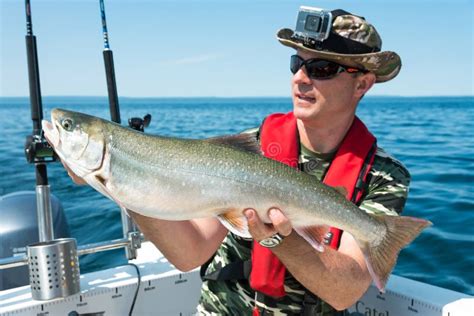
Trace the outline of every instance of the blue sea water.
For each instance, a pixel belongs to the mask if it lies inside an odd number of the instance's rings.
[[[359,107],[358,114],[378,138],[379,145],[401,160],[411,172],[412,180],[409,197],[404,214],[427,219],[435,223],[401,253],[394,274],[474,295],[474,137],[474,97],[365,97]],[[194,138],[202,138],[239,132],[244,129],[258,126],[263,118],[271,112],[291,111],[291,99],[285,98],[120,98],[122,121],[149,113],[154,117],[147,133]],[[115,204],[90,188],[73,184],[60,164],[54,163],[48,166],[52,193],[62,201],[73,237],[81,244],[120,238],[122,233],[119,209]],[[26,162],[23,151],[25,137],[31,133],[32,125],[28,98],[0,98],[0,195],[23,190],[35,190],[34,167]],[[56,106],[87,113],[109,119],[107,98],[93,97],[48,97],[43,99],[45,117],[49,118],[50,110]],[[84,273],[125,263],[123,249],[81,257],[81,271]]]

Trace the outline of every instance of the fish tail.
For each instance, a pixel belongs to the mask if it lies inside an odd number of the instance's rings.
[[[425,228],[433,224],[426,220],[412,217],[402,216],[390,216],[370,215],[384,224],[387,228],[386,233],[382,240],[378,239],[364,243],[361,248],[365,256],[368,269],[376,286],[380,291],[384,292],[385,286],[390,274],[394,267],[400,250],[415,239],[421,232]]]

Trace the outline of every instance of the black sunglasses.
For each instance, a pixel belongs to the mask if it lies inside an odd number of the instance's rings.
[[[359,69],[338,64],[334,62],[316,58],[312,59],[305,60],[298,55],[292,55],[290,61],[290,69],[293,74],[296,74],[301,67],[305,66],[306,70],[306,74],[312,79],[323,80],[330,79],[334,77],[338,74],[345,71],[349,73],[366,72]]]

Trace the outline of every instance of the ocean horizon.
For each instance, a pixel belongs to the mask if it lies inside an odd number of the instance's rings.
[[[291,96],[284,95],[280,96],[119,96],[119,100],[134,99],[204,99],[272,99],[276,98],[285,99],[289,99]],[[408,95],[367,95],[363,98],[435,98],[474,98],[474,95],[414,95],[416,96]],[[108,96],[104,95],[43,95],[42,98],[43,101],[50,99],[77,99],[81,98],[88,99],[96,99],[108,101]],[[4,101],[10,99],[29,99],[29,96],[0,96],[0,100],[5,99]]]

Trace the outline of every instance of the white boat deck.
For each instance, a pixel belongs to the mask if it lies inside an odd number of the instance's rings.
[[[137,271],[132,264],[81,275],[81,293],[69,297],[47,301],[32,301],[29,285],[0,292],[0,316],[21,315],[65,315],[72,316],[84,314],[90,315],[128,315],[137,289]],[[474,316],[474,298],[468,295],[448,290],[392,275],[387,286],[386,293],[381,294],[373,285],[356,304],[349,309],[351,315],[378,316],[410,316],[414,315],[433,316]],[[187,273],[182,273],[169,264],[151,243],[145,242],[139,252],[138,259],[131,261],[140,268],[141,282],[132,315],[194,315],[199,297],[201,281],[197,270]]]

